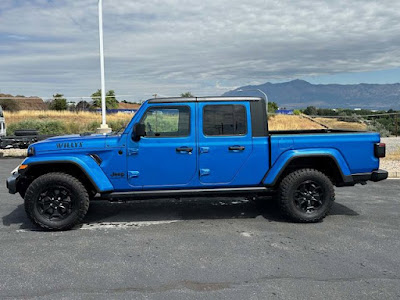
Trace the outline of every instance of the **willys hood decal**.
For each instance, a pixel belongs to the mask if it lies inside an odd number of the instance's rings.
[[[63,151],[63,152],[67,150],[72,151],[76,151],[90,149],[101,149],[106,148],[106,141],[111,142],[118,137],[113,136],[101,135],[89,135],[85,136],[75,135],[70,135],[68,136],[63,136],[53,137],[39,142],[32,145],[35,149],[35,152],[39,154],[45,152]]]

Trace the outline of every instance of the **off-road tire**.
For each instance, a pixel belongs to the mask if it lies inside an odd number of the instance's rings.
[[[281,182],[279,188],[279,205],[282,212],[291,221],[303,223],[311,223],[321,221],[327,215],[333,204],[335,196],[332,182],[326,175],[319,171],[314,169],[300,169],[288,174]],[[323,192],[319,198],[322,203],[315,211],[307,212],[300,208],[298,198],[303,196],[299,196],[298,189],[309,182],[312,182],[319,186],[319,190]]]
[[[24,200],[25,204],[25,210],[30,220],[36,225],[47,230],[67,230],[72,228],[81,222],[87,213],[89,206],[89,198],[88,193],[83,184],[76,178],[68,174],[57,172],[48,173],[37,178],[30,184],[25,194]],[[63,219],[56,220],[45,217],[38,207],[41,196],[45,192],[54,188],[55,187],[67,190],[70,192],[69,198],[72,204],[69,214]]]

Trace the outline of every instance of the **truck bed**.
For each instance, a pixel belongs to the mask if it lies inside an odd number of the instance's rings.
[[[368,172],[379,169],[379,160],[374,153],[374,145],[380,142],[380,138],[379,133],[372,132],[345,130],[337,130],[323,129],[321,130],[306,130],[274,131],[270,132],[271,162],[271,166],[275,163],[281,155],[288,151],[301,151],[306,149],[310,151],[314,151],[319,153],[323,153],[329,149],[336,151],[341,155],[348,166],[352,174]]]

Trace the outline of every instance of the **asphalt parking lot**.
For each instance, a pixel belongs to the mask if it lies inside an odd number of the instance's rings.
[[[0,230],[0,298],[89,299],[311,299],[400,299],[400,180],[392,180],[349,188],[336,189],[336,202],[331,213],[323,222],[316,224],[291,224],[282,219],[275,205],[271,202],[259,203],[238,198],[229,198],[186,200],[167,199],[121,203],[93,202],[84,224],[81,228],[65,232],[48,232],[37,230],[31,225],[25,215],[22,198],[7,193],[4,180],[21,159],[1,159],[0,164],[0,215],[2,219]]]

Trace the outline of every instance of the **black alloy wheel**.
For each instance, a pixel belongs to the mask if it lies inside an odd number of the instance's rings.
[[[323,204],[324,196],[323,190],[320,184],[312,180],[306,180],[300,184],[297,188],[295,192],[294,198],[296,207],[300,210],[304,211],[304,212],[309,214],[321,208]]]
[[[73,201],[70,190],[62,186],[57,186],[53,187],[50,187],[41,192],[38,199],[36,203],[36,208],[39,214],[46,218],[50,220],[62,220],[68,217],[76,206],[76,201]]]

